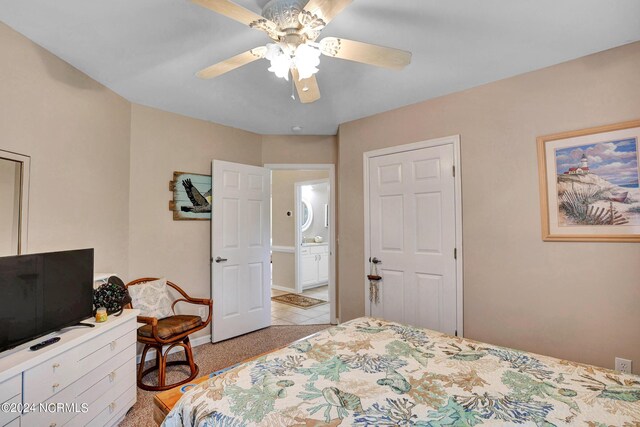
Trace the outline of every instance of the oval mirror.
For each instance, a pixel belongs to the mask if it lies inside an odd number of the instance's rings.
[[[313,220],[313,210],[311,204],[306,200],[302,198],[301,209],[302,214],[301,217],[301,230],[306,231],[310,226]]]

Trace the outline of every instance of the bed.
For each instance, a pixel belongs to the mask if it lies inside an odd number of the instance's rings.
[[[640,427],[640,377],[577,363],[486,344],[379,319],[361,318],[328,329],[281,349],[206,379],[186,391],[164,420],[164,426],[397,426],[537,425],[544,426],[575,425]]]

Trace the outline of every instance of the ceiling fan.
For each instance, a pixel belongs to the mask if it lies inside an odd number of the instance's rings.
[[[315,74],[318,70],[321,54],[332,57],[393,69],[402,69],[411,62],[411,52],[334,37],[326,37],[316,43],[322,29],[353,0],[272,0],[263,7],[261,16],[229,0],[191,0],[195,3],[256,29],[264,31],[274,42],[245,52],[199,71],[196,76],[205,79],[213,78],[262,58],[269,60],[271,64],[269,70],[281,78],[288,80],[290,73],[294,81],[299,98],[302,103],[310,103],[320,99],[320,94]]]

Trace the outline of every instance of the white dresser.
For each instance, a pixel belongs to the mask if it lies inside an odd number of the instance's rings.
[[[110,316],[106,323],[96,323],[91,319],[84,322],[96,324],[94,328],[74,327],[46,337],[61,336],[61,341],[37,351],[32,351],[27,347],[45,339],[45,337],[0,354],[0,402],[5,402],[0,411],[0,426],[48,426],[52,427],[71,426],[109,426],[117,424],[136,401],[136,322],[137,310],[125,310],[120,317]],[[20,408],[29,405],[22,413],[5,410]]]

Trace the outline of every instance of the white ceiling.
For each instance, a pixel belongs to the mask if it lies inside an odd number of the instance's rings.
[[[263,134],[292,134],[291,126],[303,126],[302,134],[336,134],[338,124],[583,56],[640,39],[640,0],[356,0],[327,26],[320,37],[331,35],[413,51],[413,63],[403,71],[392,71],[323,56],[318,76],[322,99],[312,104],[304,105],[290,99],[291,85],[267,71],[267,60],[261,60],[212,80],[200,80],[194,76],[198,70],[269,41],[265,34],[183,0],[0,0],[0,20],[134,103],[142,104]],[[267,0],[236,0],[239,4],[258,13]]]

